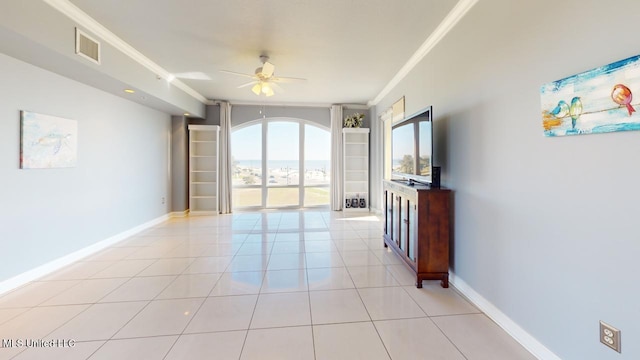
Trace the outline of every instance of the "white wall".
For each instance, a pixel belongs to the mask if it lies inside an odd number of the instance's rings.
[[[183,213],[188,209],[189,178],[188,163],[189,146],[188,131],[188,119],[183,116],[171,116],[171,123],[171,195],[170,208],[172,212]]]
[[[4,55],[0,54],[0,170],[0,242],[2,249],[0,256],[0,282],[166,214],[168,210],[168,201],[163,205],[160,199],[169,195],[169,152],[170,116],[95,89]],[[19,170],[20,129],[19,110],[25,110],[77,120],[79,137],[77,167],[68,169]]]
[[[262,118],[263,114],[268,118],[276,118],[280,117],[287,118],[296,118],[314,122],[329,129],[330,127],[330,113],[329,108],[309,107],[296,107],[274,106],[235,105],[232,105],[231,116],[231,125],[233,127]]]
[[[544,138],[542,132],[539,88],[542,84],[639,54],[640,2],[636,0],[606,1],[550,0],[528,1],[481,0],[423,61],[377,106],[376,113],[380,113],[405,94],[407,114],[432,104],[435,117],[435,164],[443,166],[443,184],[453,189],[455,201],[455,224],[453,234],[452,270],[475,290],[562,359],[640,359],[640,288],[636,276],[640,269],[640,239],[637,228],[640,205],[638,154],[640,150],[640,131],[555,138]],[[598,342],[598,322],[601,318],[622,330],[622,354],[615,353]]]

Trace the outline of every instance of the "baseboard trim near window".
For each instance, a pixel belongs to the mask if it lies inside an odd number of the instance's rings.
[[[173,212],[169,213],[169,217],[171,218],[175,218],[186,217],[189,215],[189,210],[187,209],[188,210]]]
[[[0,282],[0,295],[10,291],[27,283],[50,274],[64,267],[89,256],[145,230],[169,219],[169,215],[167,214],[110,237],[52,261],[49,262],[21,274]]]
[[[539,359],[552,360],[562,360],[556,355],[516,323],[489,301],[477,292],[462,279],[449,270],[450,276],[450,283],[461,293],[466,297],[478,308],[527,350]]]

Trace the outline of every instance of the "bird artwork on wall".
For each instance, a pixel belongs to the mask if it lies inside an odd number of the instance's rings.
[[[632,90],[640,90],[640,55],[603,66],[559,80],[548,83],[541,87],[542,119],[544,135],[548,137],[633,130],[640,130],[640,116],[634,116],[635,110],[633,101]]]
[[[569,106],[566,101],[562,100],[560,100],[557,105],[550,113],[554,117],[560,119],[567,116],[569,113]]]
[[[580,97],[574,97],[571,101],[571,105],[569,110],[569,114],[571,118],[572,122],[572,129],[575,129],[577,120],[579,119],[583,111],[583,108],[582,103]]]
[[[630,89],[626,85],[618,84],[614,86],[611,96],[614,102],[620,105],[624,105],[627,109],[630,117],[635,110],[631,104],[632,100],[632,94]]]

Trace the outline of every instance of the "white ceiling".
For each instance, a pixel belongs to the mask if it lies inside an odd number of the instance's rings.
[[[209,99],[248,103],[326,104],[331,103],[365,104],[377,96],[435,29],[454,6],[457,0],[183,0],[179,1],[137,0],[70,0],[74,5],[161,67],[172,73],[201,72],[209,74],[211,81],[181,79],[190,87]],[[285,91],[268,98],[254,95],[249,88],[236,88],[250,79],[219,72],[225,70],[251,74],[260,65],[259,54],[269,55],[278,76],[307,78],[306,82],[281,84]]]

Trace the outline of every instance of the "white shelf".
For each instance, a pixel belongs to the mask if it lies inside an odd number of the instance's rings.
[[[207,125],[189,125],[189,136],[190,140],[189,147],[190,160],[189,195],[189,213],[193,215],[210,215],[219,213],[218,204],[218,148],[219,126]]]
[[[369,158],[369,129],[355,128],[345,128],[343,131],[343,173],[344,177],[343,182],[344,195],[343,202],[343,210],[347,212],[369,212],[369,172],[368,168]],[[364,199],[366,203],[366,207],[360,208],[361,207],[346,208],[346,201],[354,198],[358,198],[358,204],[360,199]]]
[[[367,207],[363,208],[343,208],[343,211],[348,212],[369,212],[369,208]]]

